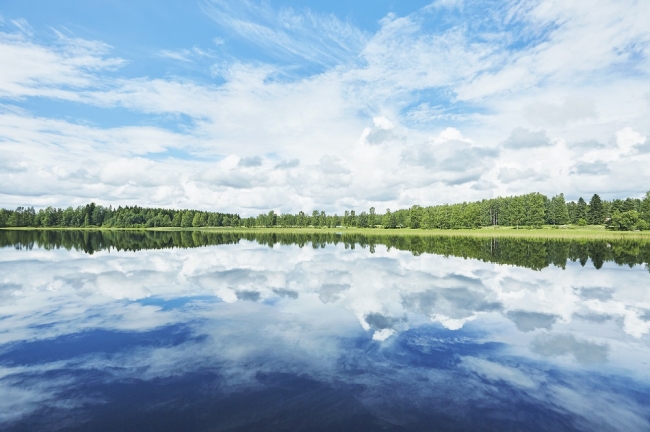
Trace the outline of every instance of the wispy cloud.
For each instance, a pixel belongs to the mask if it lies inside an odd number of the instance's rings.
[[[204,12],[232,35],[264,49],[264,54],[287,61],[306,62],[329,66],[348,61],[359,54],[368,37],[364,32],[332,15],[322,15],[307,10],[297,11],[291,8],[282,8],[276,11],[266,2],[222,0],[202,1],[201,6]]]
[[[96,74],[100,71],[110,71],[122,65],[124,61],[118,58],[105,57],[111,47],[101,42],[69,38],[57,32],[55,44],[48,47],[35,43],[27,36],[15,33],[0,33],[0,63],[13,66],[0,69],[0,97],[6,98],[43,97],[78,100],[79,96],[76,91],[100,85],[103,80]]]
[[[170,50],[161,50],[159,53],[160,56],[167,58],[186,62],[190,62],[196,59],[214,58],[215,54],[213,52],[207,51],[197,47],[193,47],[192,49]]]

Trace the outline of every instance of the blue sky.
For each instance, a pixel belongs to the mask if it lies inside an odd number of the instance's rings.
[[[606,198],[640,196],[648,189],[650,90],[650,33],[642,17],[650,15],[650,5],[643,1],[528,1],[342,2],[201,0],[197,2],[107,1],[86,2],[68,0],[56,2],[4,1],[0,11],[0,105],[0,206],[67,206],[89,202],[199,208],[254,214],[264,211],[379,209],[452,202],[536,191],[551,195],[563,192],[571,200],[597,192]]]

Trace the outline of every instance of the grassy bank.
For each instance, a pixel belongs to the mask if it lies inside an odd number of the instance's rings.
[[[138,231],[146,230],[151,231],[196,231],[217,232],[221,231],[234,232],[285,233],[299,233],[303,234],[316,233],[330,233],[353,234],[372,236],[460,236],[483,237],[518,237],[525,238],[614,239],[632,238],[637,239],[650,239],[650,231],[615,231],[607,230],[602,226],[591,226],[583,227],[571,226],[563,227],[545,226],[540,229],[535,229],[507,227],[487,227],[479,229],[440,230],[410,229],[406,228],[400,229],[338,228],[283,228],[279,227],[267,228],[242,228],[238,227],[232,228],[221,227],[183,228],[170,227],[166,228],[107,228],[101,227],[69,228],[55,227],[45,228],[39,227],[1,228],[5,230],[65,230]]]

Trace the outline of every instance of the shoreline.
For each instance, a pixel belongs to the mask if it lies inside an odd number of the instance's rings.
[[[214,227],[195,227],[191,228],[169,227],[137,228],[81,227],[2,227],[0,230],[9,231],[84,231],[141,232],[145,231],[158,232],[222,232],[294,234],[350,234],[372,236],[440,236],[473,237],[547,238],[564,239],[645,239],[650,240],[650,231],[611,231],[599,226],[555,228],[551,226],[545,226],[540,229],[505,227],[488,227],[476,229],[451,229],[447,230],[433,229],[417,229],[405,228],[393,229],[371,228],[317,228],[313,227],[297,228],[274,227],[270,228]]]

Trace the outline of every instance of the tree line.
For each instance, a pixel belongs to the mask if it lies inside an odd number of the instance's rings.
[[[374,254],[377,245],[384,245],[389,249],[408,251],[414,255],[429,254],[461,257],[540,270],[552,265],[564,268],[568,262],[578,262],[584,267],[589,260],[599,270],[606,261],[628,266],[645,265],[650,271],[650,242],[632,239],[610,240],[590,240],[574,239],[568,240],[537,238],[483,238],[467,236],[366,235],[353,232],[338,234],[331,232],[312,233],[302,232],[246,231],[144,231],[50,230],[35,231],[0,231],[0,247],[13,247],[17,249],[31,249],[35,246],[46,249],[74,249],[90,254],[105,250],[131,251],[174,248],[193,248],[215,245],[236,244],[243,240],[253,241],[271,247],[278,245],[296,245],[300,247],[324,248],[328,245],[343,244],[346,249],[363,248]]]
[[[77,208],[69,207],[65,209],[49,207],[36,212],[33,207],[19,207],[15,210],[0,209],[0,227],[93,227],[126,228],[179,227],[181,228],[239,226],[241,218],[236,214],[190,210],[177,210],[157,208],[145,208],[137,206],[131,206],[113,208],[112,206],[106,207],[91,203]]]
[[[0,227],[106,227],[129,228],[172,227],[190,228],[195,227],[345,227],[371,228],[474,229],[491,226],[540,228],[544,225],[604,225],[613,230],[648,230],[650,226],[650,191],[641,199],[634,198],[605,200],[595,193],[588,202],[581,197],[576,201],[566,201],[562,193],[550,198],[539,193],[489,199],[479,201],[423,207],[418,205],[394,211],[388,209],[383,213],[377,213],[374,207],[358,213],[353,210],[345,211],[343,215],[327,214],[323,211],[315,210],[310,214],[304,212],[276,214],[273,210],[254,217],[242,218],[237,214],[231,214],[191,210],[177,210],[137,207],[106,207],[92,203],[74,208],[63,209],[50,207],[36,212],[33,207],[20,207],[15,210],[0,209]]]
[[[563,193],[550,198],[537,192],[519,196],[493,198],[480,201],[422,207],[417,204],[408,209],[402,209],[392,212],[389,208],[382,214],[377,213],[374,207],[360,213],[353,211],[347,211],[342,215],[328,215],[323,211],[314,210],[310,216],[302,211],[297,214],[277,214],[273,211],[253,217],[241,219],[244,227],[348,227],[373,228],[474,229],[491,226],[499,226],[540,228],[544,225],[606,225],[609,229],[624,230],[647,230],[650,226],[650,191],[642,199],[628,198],[624,200],[618,199],[610,201],[602,200],[598,194],[594,194],[588,203],[581,197],[577,202],[566,202]]]

